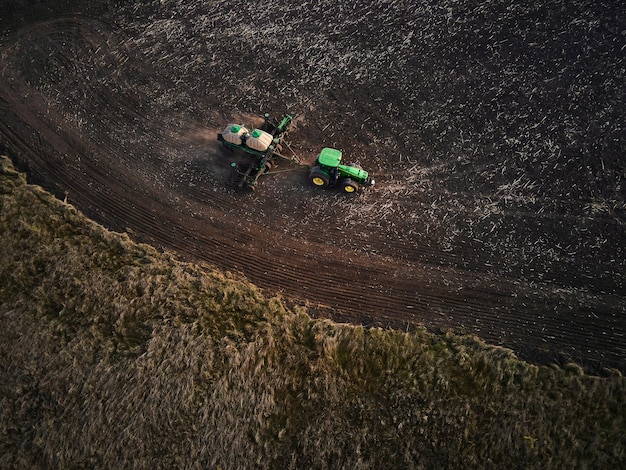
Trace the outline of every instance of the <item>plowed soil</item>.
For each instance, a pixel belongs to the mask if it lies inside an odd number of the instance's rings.
[[[330,2],[239,5],[235,11],[224,2],[138,2],[130,6],[72,7],[21,7],[23,2],[10,2],[3,12],[0,77],[0,143],[30,178],[113,230],[126,231],[134,238],[243,275],[257,285],[334,320],[403,329],[424,325],[430,329],[468,333],[510,348],[531,362],[576,361],[594,373],[608,367],[626,370],[625,211],[623,180],[626,176],[624,127],[626,26],[620,2],[551,1],[532,8],[507,0],[483,3],[446,0],[413,6],[392,2]],[[378,182],[354,197],[308,187],[306,167],[285,162],[263,180],[255,193],[239,193],[230,186],[230,163],[241,156],[225,154],[215,137],[228,122],[256,124],[265,111],[278,118],[287,112],[297,116],[288,143],[305,164],[311,164],[322,146],[341,148],[348,161],[359,162]]]

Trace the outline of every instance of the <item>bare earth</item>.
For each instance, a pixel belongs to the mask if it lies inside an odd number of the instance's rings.
[[[308,304],[312,313],[340,321],[407,329],[422,325],[430,329],[468,333],[513,349],[523,358],[538,362],[574,360],[595,373],[611,367],[626,371],[626,272],[625,139],[626,24],[618,2],[553,1],[532,10],[509,0],[484,3],[447,1],[413,7],[395,2],[286,4],[240,5],[236,15],[221,2],[146,2],[93,14],[14,15],[3,24],[0,71],[0,144],[32,178],[109,228],[130,233],[135,239],[242,274],[254,283],[297,304]],[[237,193],[229,186],[230,162],[239,157],[225,154],[215,137],[227,122],[254,123],[263,112],[297,115],[289,141],[297,155],[309,165],[323,146],[342,148],[348,161],[358,161],[378,182],[355,197],[307,187],[306,168],[285,164],[263,179],[256,193]]]

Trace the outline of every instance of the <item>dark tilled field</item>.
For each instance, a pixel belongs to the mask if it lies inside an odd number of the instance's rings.
[[[406,329],[418,324],[472,334],[511,348],[526,359],[540,362],[574,360],[594,372],[606,367],[626,370],[625,163],[626,16],[620,1],[551,0],[533,7],[508,0],[486,2],[442,0],[411,5],[400,1],[299,2],[145,1],[128,4],[105,3],[90,10],[61,1],[58,8],[3,1],[0,82],[1,145],[34,180],[107,226],[192,259],[206,260],[226,270],[238,271],[258,285],[298,303],[307,303],[313,313],[342,321]],[[334,191],[318,192],[306,185],[307,168],[285,164],[252,194],[237,193],[228,186],[230,159],[219,146],[215,135],[229,122],[253,123],[261,113],[296,115],[290,146],[307,165],[324,145],[341,148],[349,161],[357,161],[374,175],[377,185],[351,198]]]

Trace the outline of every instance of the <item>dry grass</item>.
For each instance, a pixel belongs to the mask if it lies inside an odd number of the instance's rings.
[[[609,378],[589,377],[573,364],[563,369],[533,366],[517,360],[510,351],[488,346],[474,338],[368,329],[311,319],[305,312],[287,309],[279,298],[267,299],[255,287],[205,267],[182,263],[147,246],[134,244],[125,236],[109,232],[25,180],[3,158],[0,191],[0,275],[1,467],[6,468],[381,468],[564,468],[619,467],[625,463],[626,381],[619,375]]]

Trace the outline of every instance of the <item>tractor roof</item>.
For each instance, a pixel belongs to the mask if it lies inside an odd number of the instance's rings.
[[[339,150],[331,148],[323,148],[318,156],[318,160],[320,164],[325,166],[332,167],[337,167],[341,161],[342,156],[342,152]]]

